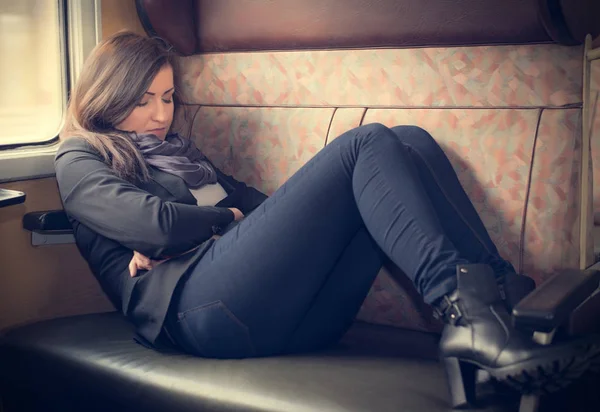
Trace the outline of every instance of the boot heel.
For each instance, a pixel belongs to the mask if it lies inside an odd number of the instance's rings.
[[[476,376],[477,367],[471,363],[461,362],[458,358],[451,357],[442,359],[448,380],[452,405],[453,408],[458,409],[471,406],[475,403],[476,398],[475,394]]]

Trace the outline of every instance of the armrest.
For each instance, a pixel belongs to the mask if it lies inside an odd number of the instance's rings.
[[[513,308],[513,320],[516,328],[545,332],[550,332],[564,323],[576,308],[592,295],[599,285],[600,279],[600,271],[592,270],[568,270],[556,274],[542,284],[528,295]]]
[[[46,211],[32,212],[25,214],[22,221],[23,227],[25,229],[33,232],[47,234],[61,234],[72,233],[72,227],[64,210],[52,210],[50,211]]]

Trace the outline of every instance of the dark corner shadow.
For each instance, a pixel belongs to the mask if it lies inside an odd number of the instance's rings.
[[[403,289],[411,303],[416,308],[419,315],[426,328],[430,331],[437,334],[441,332],[443,326],[441,322],[434,318],[432,307],[426,303],[416,289],[413,283],[399,267],[387,258],[384,263],[384,267],[398,286]]]
[[[467,163],[463,161],[462,157],[451,147],[443,143],[438,142],[440,146],[446,154],[448,158],[457,162],[452,164],[453,167],[459,175],[456,163],[458,163],[460,168],[460,172],[467,175],[468,180],[472,182],[478,192],[482,194],[486,210],[492,211],[497,218],[502,229],[506,229],[509,228],[508,223],[493,205],[490,201],[486,190],[476,178],[474,173]],[[519,239],[521,234],[519,233],[512,233],[511,239]],[[507,255],[502,257],[507,259]],[[517,263],[515,262],[515,268]],[[511,256],[511,258],[515,258]]]

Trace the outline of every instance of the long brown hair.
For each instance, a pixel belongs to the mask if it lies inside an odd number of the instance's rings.
[[[115,127],[131,113],[151,84],[154,78],[161,69],[168,65],[176,69],[173,56],[166,44],[159,39],[146,37],[131,32],[123,31],[115,34],[100,43],[92,50],[83,67],[75,87],[71,94],[64,124],[60,134],[61,139],[76,137],[83,138],[93,146],[117,175],[129,181],[144,180],[148,179],[148,168],[142,155],[127,134]]]

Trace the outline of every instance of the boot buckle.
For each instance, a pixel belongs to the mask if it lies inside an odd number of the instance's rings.
[[[456,301],[453,302],[446,294],[438,306],[434,308],[434,317],[437,319],[441,319],[454,326],[459,322],[463,315],[461,309]]]
[[[462,317],[462,313],[457,303],[452,303],[452,304],[448,309],[446,313],[447,321],[455,327]]]

